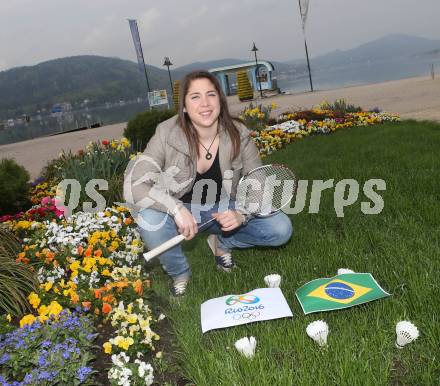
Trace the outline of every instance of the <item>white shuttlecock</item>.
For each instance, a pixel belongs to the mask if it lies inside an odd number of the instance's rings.
[[[319,344],[319,346],[323,347],[327,345],[327,337],[329,332],[329,328],[328,324],[324,321],[320,320],[318,320],[311,323],[307,326],[306,331],[309,337],[311,338]]]
[[[404,346],[418,338],[419,334],[419,331],[416,326],[412,323],[408,321],[399,321],[396,326],[396,332],[397,338],[395,344],[397,348],[402,349]]]
[[[344,274],[355,273],[353,270],[346,268],[339,268],[337,272],[337,276],[338,275]]]
[[[278,274],[271,274],[264,277],[264,280],[266,284],[269,288],[276,288],[280,287],[281,280],[281,276]]]
[[[240,339],[235,342],[235,346],[238,351],[247,358],[251,358],[254,356],[256,347],[256,340],[252,335],[250,338],[246,337]]]

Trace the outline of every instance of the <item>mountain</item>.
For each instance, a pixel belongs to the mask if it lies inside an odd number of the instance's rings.
[[[78,108],[85,99],[89,100],[89,106],[99,106],[109,102],[115,102],[121,99],[130,100],[146,96],[147,89],[144,74],[140,72],[136,63],[123,59],[95,56],[76,56],[47,61],[34,66],[14,68],[0,73],[0,121],[20,116],[24,114],[31,115],[42,109],[50,109],[54,104],[66,102],[70,103],[74,109]],[[422,68],[428,68],[426,64],[440,61],[440,40],[435,40],[399,34],[393,34],[361,45],[349,50],[337,50],[324,55],[311,58],[312,72],[334,77],[332,71],[340,71],[341,77],[348,78],[349,71],[356,70],[366,64],[388,63],[393,72],[397,74],[400,67],[418,62],[422,64]],[[305,60],[296,60],[282,63],[273,61],[268,58],[260,58],[272,61],[279,80],[307,78],[307,68]],[[193,69],[207,69],[243,63],[251,60],[225,59],[193,63],[179,67],[171,67],[173,80],[179,79]],[[147,66],[151,89],[169,89],[169,81],[167,69]],[[385,71],[378,64],[372,71],[380,72],[381,78],[373,77],[365,82],[379,81],[393,78],[393,74]],[[402,77],[418,75],[412,68],[402,73]]]
[[[196,62],[183,66],[176,68],[176,71],[182,73],[187,73],[193,70],[203,69],[208,70],[214,68],[222,67],[227,66],[245,63],[249,61],[245,60],[227,58],[229,59],[223,59],[210,61],[200,62]]]
[[[75,56],[45,62],[32,66],[15,68],[0,72],[0,119],[5,119],[24,114],[32,114],[43,108],[48,109],[56,103],[69,102],[75,108],[86,99],[90,100],[89,106],[99,105],[124,99],[131,99],[146,95],[146,82],[136,63],[126,60],[96,56]],[[149,75],[150,87],[154,89],[168,87],[169,81],[167,71],[148,65],[147,70]]]
[[[345,66],[351,64],[363,63],[369,61],[370,63],[391,60],[395,60],[400,58],[405,59],[421,55],[429,55],[429,53],[434,53],[440,49],[440,40],[435,40],[401,34],[391,34],[348,50],[336,50],[324,55],[312,58],[314,68],[319,67],[324,67]],[[298,65],[305,62],[304,60],[288,62],[293,65]]]

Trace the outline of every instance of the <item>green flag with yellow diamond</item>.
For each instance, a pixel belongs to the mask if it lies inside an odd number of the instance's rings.
[[[328,311],[346,308],[361,304],[385,297],[390,296],[390,294],[384,291],[379,285],[370,273],[351,273],[347,274],[343,274],[330,278],[318,279],[308,282],[296,291],[296,295],[305,314],[323,311]]]

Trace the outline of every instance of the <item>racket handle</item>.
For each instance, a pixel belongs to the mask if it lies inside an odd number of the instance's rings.
[[[185,236],[181,235],[177,235],[164,243],[148,252],[143,254],[144,257],[147,262],[149,261],[160,254],[173,247],[181,243],[185,238]]]

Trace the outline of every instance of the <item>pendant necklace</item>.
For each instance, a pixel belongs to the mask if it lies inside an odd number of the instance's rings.
[[[206,159],[209,160],[212,158],[212,154],[210,153],[210,149],[212,146],[218,134],[218,132],[217,131],[216,135],[212,141],[209,147],[207,148],[199,141],[200,144],[206,151],[207,152],[205,156]]]

